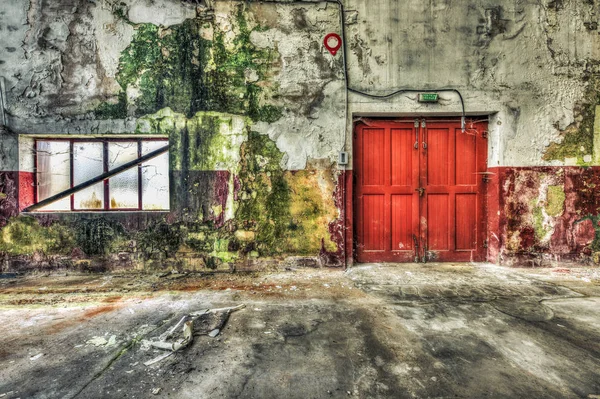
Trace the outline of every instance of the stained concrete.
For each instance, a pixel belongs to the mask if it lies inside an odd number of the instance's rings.
[[[594,398],[600,395],[600,270],[587,268],[510,269],[488,265],[455,264],[393,265],[370,264],[343,271],[316,269],[247,275],[96,275],[32,277],[0,280],[0,321],[4,331],[1,345],[0,393],[10,397],[54,398],[153,397],[152,391],[161,388],[156,397],[195,398],[335,398],[350,397],[373,398],[487,398]],[[141,341],[159,335],[188,311],[246,303],[246,309],[233,313],[219,338],[197,337],[192,346],[149,368],[142,364],[159,354],[142,348]],[[103,336],[108,343],[97,347],[90,341]]]

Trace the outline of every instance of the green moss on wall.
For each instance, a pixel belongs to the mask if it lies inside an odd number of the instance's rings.
[[[41,226],[35,218],[26,216],[20,216],[11,219],[7,225],[0,231],[0,252],[7,253],[13,255],[30,255],[36,252],[42,253],[47,255],[60,254],[69,254],[75,246],[75,238],[71,230],[57,223],[47,227]]]
[[[304,170],[306,171],[290,172],[286,173],[286,179],[291,190],[290,209],[292,219],[288,234],[288,250],[295,253],[308,254],[318,253],[321,247],[321,241],[324,240],[325,249],[332,252],[337,251],[337,246],[331,240],[328,225],[337,217],[337,211],[331,194],[334,189],[333,180],[328,171],[322,171]],[[326,190],[322,190],[322,186],[327,186]]]
[[[248,142],[242,147],[242,164],[239,175],[241,183],[236,221],[239,229],[244,232],[241,236],[246,236],[252,232],[252,239],[261,255],[269,255],[283,253],[314,255],[319,252],[323,239],[327,250],[336,251],[336,246],[331,240],[327,225],[336,218],[336,208],[331,194],[333,190],[333,178],[327,178],[325,171],[309,171],[289,172],[283,171],[280,165],[283,155],[277,148],[274,142],[265,136],[251,131]],[[328,187],[325,191],[321,186]]]
[[[95,218],[91,219],[82,219],[78,221],[74,230],[77,246],[87,255],[105,255],[111,253],[113,249],[113,243],[125,236],[125,231],[123,227],[120,223],[115,222],[102,218]]]
[[[594,133],[595,107],[600,104],[600,78],[594,77],[589,80],[587,92],[579,107],[574,112],[583,119],[580,123],[569,126],[563,133],[563,140],[559,143],[552,143],[547,149],[543,157],[544,160],[556,160],[563,161],[567,158],[576,158],[578,165],[585,166],[591,164],[585,162],[583,158],[586,155],[592,155],[594,152]]]
[[[183,224],[179,223],[169,224],[163,221],[150,224],[145,230],[137,232],[136,237],[138,250],[144,259],[159,258],[168,258],[174,256],[184,241],[184,238],[187,234],[187,229]]]
[[[187,146],[189,157],[189,170],[214,170],[227,169],[232,171],[237,169],[236,161],[240,151],[239,144],[240,140],[234,136],[241,136],[245,137],[247,126],[249,123],[242,118],[231,115],[212,112],[199,112],[194,117],[189,119],[187,125]],[[243,126],[232,126],[241,121],[245,121]]]
[[[236,218],[240,224],[256,232],[256,240],[257,248],[261,254],[269,254],[282,253],[286,247],[287,231],[291,224],[290,201],[290,190],[285,179],[280,164],[283,155],[277,148],[274,142],[267,137],[255,132],[250,132],[248,140],[242,147],[242,163],[239,176],[241,184],[240,200]]]
[[[597,216],[591,216],[588,218],[592,221],[595,231],[595,238],[591,246],[593,252],[595,253],[600,252],[600,215],[595,215]]]
[[[539,241],[543,240],[550,231],[544,224],[544,219],[543,208],[539,206],[535,206],[532,213],[533,221],[533,225],[536,239]]]
[[[120,92],[118,96],[118,103],[113,103],[105,102],[96,108],[95,112],[95,116],[99,119],[123,119],[127,117],[127,100],[125,92]]]
[[[595,263],[600,263],[600,215],[587,215],[576,222],[575,224],[580,223],[589,219],[592,223],[593,227],[595,231],[595,237],[590,246],[592,253],[592,258]]]
[[[136,32],[130,44],[121,54],[117,79],[123,90],[116,104],[102,103],[96,111],[96,117],[107,119],[122,118],[129,113],[138,116],[154,113],[166,107],[190,117],[199,111],[217,111],[249,116],[254,120],[273,122],[280,118],[282,113],[279,107],[264,103],[264,88],[270,67],[276,55],[271,50],[259,49],[250,42],[251,31],[248,27],[245,15],[245,5],[241,4],[236,7],[234,19],[237,35],[231,43],[226,43],[225,36],[217,24],[209,24],[199,19],[190,19],[179,25],[163,28],[150,24],[135,25]],[[213,40],[207,40],[202,33],[212,32]],[[253,76],[255,81],[249,82],[247,76]]]
[[[564,190],[563,186],[549,186],[547,190],[547,200],[546,211],[549,216],[555,217],[559,216],[563,213],[566,196]]]
[[[174,112],[169,108],[165,108],[154,114],[145,116],[138,120],[137,132],[141,134],[152,132],[169,136],[171,169],[177,171],[203,171],[226,170],[233,172],[237,170],[241,142],[246,140],[247,130],[251,123],[247,117],[210,111],[202,111],[189,118],[182,114]]]

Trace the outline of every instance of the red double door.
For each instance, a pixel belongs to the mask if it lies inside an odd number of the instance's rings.
[[[459,119],[452,121],[416,119],[408,121],[390,121],[370,120],[358,123],[355,127],[354,154],[356,259],[362,262],[485,261],[485,222],[484,206],[487,154],[486,123],[467,121],[464,133]]]

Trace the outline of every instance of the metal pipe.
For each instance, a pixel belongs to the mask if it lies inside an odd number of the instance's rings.
[[[4,77],[0,77],[0,125],[3,126],[7,126],[6,113],[5,108],[6,110],[6,103],[5,98],[6,94],[5,89],[5,82]]]

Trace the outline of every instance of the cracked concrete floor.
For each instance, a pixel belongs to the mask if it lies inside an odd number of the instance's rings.
[[[136,398],[159,397],[186,398],[442,398],[600,398],[600,268],[511,269],[482,264],[458,264],[396,265],[368,264],[347,270],[301,269],[288,272],[224,275],[140,275],[128,274],[30,277],[0,280],[0,398]],[[191,346],[152,366],[143,364],[161,353],[141,346],[142,339],[155,337],[178,321],[183,314],[200,309],[245,304],[247,308],[233,313],[219,337],[197,336]]]

